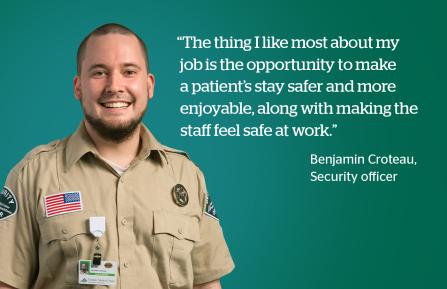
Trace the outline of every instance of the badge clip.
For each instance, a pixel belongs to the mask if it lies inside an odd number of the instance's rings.
[[[99,240],[103,235],[105,232],[105,217],[90,217],[89,220],[89,228],[90,232],[95,238],[95,250],[93,256],[92,265],[95,266],[100,266],[102,257],[101,251],[101,247],[99,241]]]
[[[89,225],[90,233],[96,238],[100,238],[105,232],[105,217],[90,217],[89,220]]]

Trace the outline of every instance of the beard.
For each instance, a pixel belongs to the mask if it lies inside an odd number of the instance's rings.
[[[84,115],[86,120],[91,126],[103,139],[117,143],[120,143],[131,137],[141,123],[147,108],[147,106],[140,114],[133,118],[125,122],[115,123],[111,122],[107,122],[102,119],[93,116],[89,114],[82,104]],[[132,103],[134,103],[134,99],[132,99]]]
[[[117,143],[121,143],[130,137],[136,130],[141,122],[144,115],[144,112],[136,118],[134,118],[126,122],[121,123],[117,124],[110,123],[98,118],[92,116],[85,113],[85,119],[91,126],[103,139]]]

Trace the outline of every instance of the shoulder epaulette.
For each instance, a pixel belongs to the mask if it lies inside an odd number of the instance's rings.
[[[36,156],[43,152],[48,152],[53,150],[56,148],[60,141],[58,139],[47,144],[37,146],[27,153],[23,159],[15,166],[14,170],[18,172],[30,161]]]
[[[28,159],[39,154],[43,152],[47,152],[55,149],[57,145],[60,141],[58,139],[47,144],[41,145],[38,146],[34,148],[29,152],[26,155],[24,159]]]
[[[166,152],[170,152],[180,154],[186,157],[191,160],[189,156],[186,152],[172,148],[162,145],[164,151],[165,150]]]

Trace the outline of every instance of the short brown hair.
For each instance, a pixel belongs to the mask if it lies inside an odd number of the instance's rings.
[[[116,33],[126,35],[133,35],[137,38],[139,42],[145,57],[148,72],[149,70],[149,65],[148,52],[147,47],[144,41],[134,32],[130,29],[120,24],[114,23],[109,23],[98,27],[91,32],[83,39],[78,48],[77,53],[77,74],[80,75],[81,71],[81,63],[84,57],[88,39],[93,36],[97,36],[104,35],[112,33]]]

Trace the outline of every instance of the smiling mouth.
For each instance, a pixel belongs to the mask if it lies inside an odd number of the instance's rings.
[[[131,103],[127,102],[107,102],[105,103],[101,103],[102,106],[106,108],[125,108],[129,107]]]

